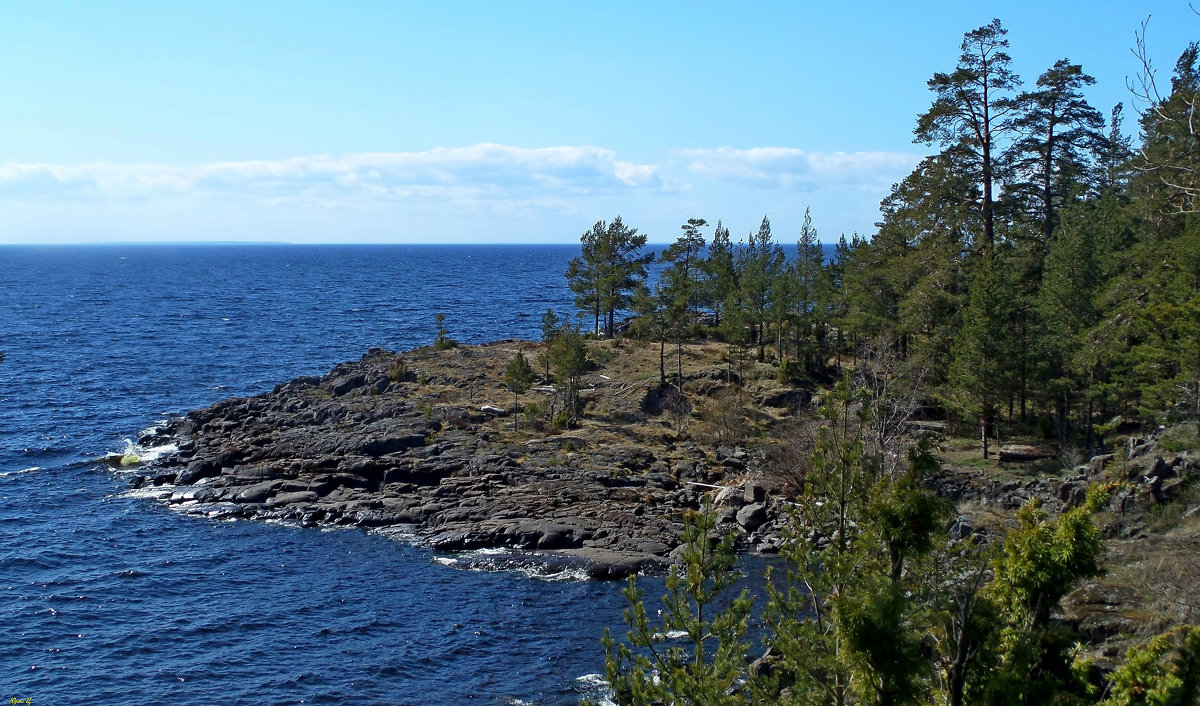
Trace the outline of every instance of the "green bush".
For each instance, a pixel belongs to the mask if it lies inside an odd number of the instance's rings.
[[[436,351],[442,351],[456,347],[460,344],[453,339],[447,336],[448,331],[445,327],[445,313],[439,313],[435,316],[437,327],[432,348]]]
[[[785,358],[778,367],[776,374],[776,380],[782,384],[795,385],[801,382],[804,378],[804,373],[803,368],[798,362]]]
[[[1192,427],[1180,425],[1172,428],[1163,434],[1160,440],[1160,444],[1163,450],[1174,453],[1179,453],[1190,450],[1200,449],[1200,438]]]
[[[409,370],[406,362],[402,359],[397,359],[388,367],[388,377],[394,382],[403,382],[409,379]]]
[[[591,359],[596,363],[600,365],[606,365],[618,357],[618,352],[610,348],[597,346],[589,349],[588,354]]]
[[[524,406],[522,412],[527,422],[531,424],[535,424],[542,418],[545,413],[544,407],[536,402],[527,402]]]

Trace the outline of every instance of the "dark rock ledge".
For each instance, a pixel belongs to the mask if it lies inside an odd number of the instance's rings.
[[[259,396],[229,399],[174,419],[139,442],[144,446],[175,442],[180,452],[138,469],[134,487],[163,486],[160,499],[176,509],[213,518],[280,519],[306,526],[393,527],[405,529],[416,542],[446,553],[488,548],[510,550],[523,561],[581,569],[593,578],[608,579],[665,569],[681,540],[683,511],[699,506],[700,494],[711,489],[696,483],[719,480],[732,461],[744,462],[745,452],[726,450],[724,462],[709,458],[692,444],[658,450],[631,439],[626,445],[579,430],[563,436],[509,433],[511,421],[460,400],[473,382],[465,372],[485,366],[488,346],[451,352],[462,365],[436,379],[394,381],[396,354],[374,349],[358,361],[340,365],[323,378],[300,377]],[[767,501],[760,486],[723,493],[723,519],[753,547],[768,550],[778,546],[776,504]]]

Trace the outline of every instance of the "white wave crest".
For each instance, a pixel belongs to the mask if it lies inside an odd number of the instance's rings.
[[[104,457],[105,463],[118,469],[129,469],[136,466],[153,462],[164,456],[178,452],[178,446],[173,443],[147,447],[138,444],[127,438],[123,440],[124,448],[120,451],[107,453]]]
[[[41,470],[41,468],[37,466],[27,468],[14,471],[0,472],[0,477],[4,477],[13,476],[21,474],[35,472]]]
[[[589,673],[579,677],[575,680],[579,685],[577,689],[593,703],[599,706],[617,706],[613,699],[614,695],[603,675],[596,673]]]

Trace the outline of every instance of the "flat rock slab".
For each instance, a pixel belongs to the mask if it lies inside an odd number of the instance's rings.
[[[1016,462],[1033,461],[1054,458],[1056,454],[1053,450],[1045,447],[1030,445],[1013,445],[1003,445],[998,452],[998,460],[1001,462]]]
[[[671,564],[670,560],[657,555],[640,553],[587,548],[554,551],[554,554],[574,560],[588,574],[589,578],[604,580],[620,579],[641,573],[656,573],[664,570]]]

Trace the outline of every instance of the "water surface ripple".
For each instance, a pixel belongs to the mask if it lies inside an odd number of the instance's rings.
[[[372,345],[402,350],[432,340],[435,312],[444,312],[451,337],[470,342],[539,335],[540,315],[550,305],[567,315],[571,296],[561,277],[574,246],[457,246],[111,245],[67,247],[0,247],[0,449],[0,699],[33,698],[35,703],[465,703],[567,703],[579,699],[583,675],[603,671],[599,637],[605,625],[621,629],[620,584],[537,581],[518,574],[462,571],[437,564],[429,552],[362,530],[322,531],[259,523],[218,522],[177,515],[126,489],[126,483],[95,461],[155,421],[229,396],[255,394],[300,374],[322,374],[338,362],[359,357]],[[648,582],[650,595],[661,594],[661,579]]]

